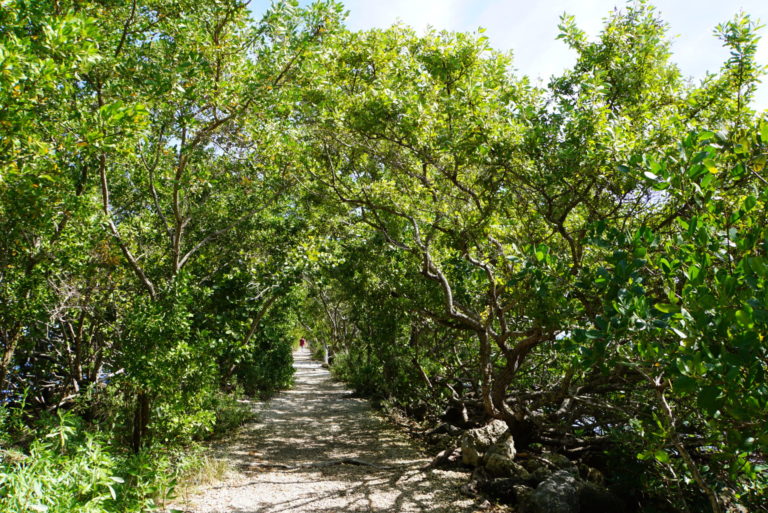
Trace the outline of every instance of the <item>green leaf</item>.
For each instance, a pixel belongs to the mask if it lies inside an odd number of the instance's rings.
[[[694,179],[698,178],[701,175],[707,173],[707,171],[703,165],[699,164],[694,164],[696,165],[691,166],[686,173],[689,178]]]
[[[755,274],[761,277],[765,278],[768,274],[768,266],[765,261],[765,257],[747,257],[747,262],[749,266]]]
[[[750,326],[752,323],[752,317],[750,313],[744,310],[740,309],[735,312],[735,317],[738,323],[746,327]]]
[[[713,386],[705,386],[699,392],[697,402],[699,407],[709,414],[711,415],[715,413],[719,410],[722,401],[719,399],[720,393],[720,389]]]
[[[669,463],[670,459],[668,453],[662,450],[657,450],[654,454],[654,458],[658,461],[662,463]]]
[[[698,384],[696,380],[688,376],[681,376],[675,380],[673,386],[675,390],[680,393],[689,393],[694,392],[698,388]]]
[[[680,312],[680,306],[674,304],[664,303],[658,303],[653,306],[662,313],[670,314]]]

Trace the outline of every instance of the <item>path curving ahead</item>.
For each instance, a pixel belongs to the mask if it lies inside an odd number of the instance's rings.
[[[294,353],[295,386],[261,406],[257,423],[247,426],[232,440],[219,449],[221,457],[228,459],[235,471],[223,482],[202,491],[177,508],[194,513],[363,512],[441,512],[468,513],[475,510],[473,501],[459,494],[458,488],[466,479],[466,474],[437,470],[421,471],[429,461],[406,437],[375,416],[365,400],[350,397],[350,393],[342,384],[332,381],[329,372],[310,359],[307,349]],[[344,459],[357,459],[377,466],[365,466],[338,462]],[[290,468],[277,468],[270,465],[282,465]]]

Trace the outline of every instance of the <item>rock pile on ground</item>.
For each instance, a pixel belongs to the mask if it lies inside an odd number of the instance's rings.
[[[437,465],[463,465],[472,469],[472,478],[461,488],[466,495],[481,494],[493,500],[515,506],[515,511],[521,513],[621,513],[627,509],[619,497],[605,485],[603,476],[598,470],[571,460],[565,456],[554,452],[543,452],[539,454],[531,452],[519,453],[505,423],[496,419],[483,426],[459,432],[449,428],[438,428],[434,437],[440,445],[449,447],[434,460]],[[450,448],[452,440],[455,449]]]

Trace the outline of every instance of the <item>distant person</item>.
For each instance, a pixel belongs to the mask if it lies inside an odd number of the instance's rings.
[[[306,344],[306,340],[303,338],[301,338],[300,341],[300,346],[302,350],[305,348]]]

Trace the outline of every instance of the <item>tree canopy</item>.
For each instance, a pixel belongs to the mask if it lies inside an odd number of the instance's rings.
[[[388,401],[422,420],[444,419],[467,429],[496,418],[505,421],[518,447],[535,451],[546,447],[611,472],[642,511],[761,511],[768,484],[768,342],[767,119],[749,105],[765,67],[755,60],[758,24],[743,13],[715,28],[731,55],[719,71],[694,84],[673,63],[666,25],[647,2],[630,3],[608,15],[600,33],[592,39],[564,14],[559,37],[578,55],[574,66],[540,86],[512,71],[512,56],[492,49],[483,34],[431,30],[422,35],[403,25],[368,31],[348,31],[341,3],[325,0],[303,7],[294,1],[277,2],[257,21],[240,0],[102,0],[90,2],[1,0],[0,24],[0,444],[28,453],[26,459],[0,459],[0,505],[10,511],[68,511],[66,493],[97,511],[142,511],[159,492],[138,486],[159,468],[147,462],[163,448],[203,438],[226,423],[226,392],[268,395],[291,384],[291,347],[302,333],[332,355],[332,370],[362,393]],[[115,454],[77,467],[103,470],[100,482],[85,492],[33,469],[32,461],[59,458],[63,469],[94,431]],[[56,445],[42,432],[52,429],[60,435]]]

